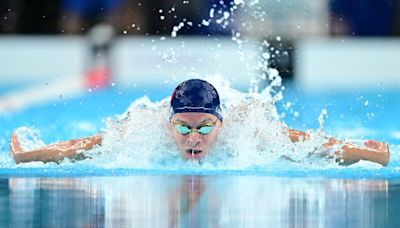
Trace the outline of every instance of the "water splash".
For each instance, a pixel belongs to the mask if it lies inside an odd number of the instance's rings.
[[[157,168],[174,169],[188,168],[193,169],[229,169],[234,170],[258,167],[265,167],[274,162],[281,161],[320,165],[335,162],[326,159],[327,155],[321,146],[326,140],[320,130],[307,132],[311,135],[311,140],[292,143],[288,136],[287,126],[279,121],[279,117],[274,102],[274,97],[269,94],[270,87],[258,93],[251,93],[241,92],[232,88],[229,81],[219,76],[212,76],[205,79],[214,85],[220,93],[222,106],[222,113],[224,117],[224,126],[220,131],[218,140],[214,148],[203,161],[185,161],[180,155],[170,133],[169,120],[169,97],[157,102],[150,101],[148,97],[143,97],[133,102],[126,112],[114,119],[108,119],[103,134],[104,138],[102,146],[96,147],[85,154],[92,158],[78,162],[101,168],[134,168],[153,169]]]
[[[256,169],[262,172],[284,172],[288,170],[313,170],[340,169],[335,162],[333,155],[334,150],[326,150],[321,146],[325,141],[324,122],[328,113],[327,110],[322,110],[320,116],[315,121],[320,123],[320,127],[308,130],[307,133],[311,136],[309,140],[301,140],[293,144],[289,139],[287,133],[288,127],[280,121],[280,116],[276,109],[274,95],[270,94],[271,87],[257,92],[242,92],[232,88],[228,80],[220,76],[210,76],[203,78],[213,84],[219,91],[222,105],[222,114],[224,118],[224,126],[220,130],[217,144],[205,159],[200,162],[196,161],[187,161],[182,159],[172,139],[169,126],[169,97],[157,102],[152,101],[147,97],[143,97],[134,101],[126,111],[117,117],[109,117],[103,130],[104,140],[102,145],[95,148],[85,153],[90,158],[77,162],[73,162],[66,158],[60,165],[52,163],[33,162],[15,165],[7,154],[3,154],[0,158],[0,166],[4,168],[42,168],[48,170],[67,169],[77,173],[81,170],[85,171],[85,167],[90,167],[96,170],[118,170],[122,169],[150,171],[155,170],[177,170],[186,172],[232,170],[233,171],[247,171]],[[44,146],[37,130],[24,127],[17,130],[24,148],[28,150]],[[371,163],[361,162],[352,167],[372,168],[376,169],[378,165],[371,166]],[[391,151],[398,152],[398,147],[391,145]],[[394,153],[397,162],[398,153]],[[283,166],[283,168],[275,170],[276,167]],[[363,173],[362,169],[357,173]]]
[[[45,146],[45,144],[40,138],[40,134],[38,129],[31,128],[25,127],[20,127],[15,130],[15,132],[19,138],[20,143],[23,150],[28,151],[36,149]]]
[[[221,76],[211,76],[203,78],[214,85],[219,92],[222,106],[222,114],[224,118],[223,128],[219,132],[218,140],[214,148],[203,161],[186,161],[180,155],[171,135],[169,123],[170,108],[169,103],[169,97],[157,102],[152,101],[147,97],[143,97],[134,101],[124,113],[116,117],[107,119],[106,124],[102,132],[103,136],[102,144],[85,153],[90,158],[74,163],[66,159],[59,166],[79,168],[81,165],[107,169],[129,168],[148,169],[203,169],[216,170],[220,169],[231,170],[240,170],[257,167],[264,167],[277,162],[285,162],[320,166],[334,163],[333,159],[326,159],[334,152],[324,150],[321,146],[325,141],[325,136],[323,130],[323,117],[326,113],[322,112],[319,119],[321,127],[316,130],[307,131],[312,136],[310,140],[292,143],[288,136],[288,128],[285,124],[280,122],[280,118],[275,105],[277,100],[276,95],[271,95],[272,88],[278,85],[273,83],[262,91],[242,92],[232,88],[229,81]],[[45,145],[41,139],[38,130],[23,127],[16,130],[24,150],[31,150]],[[39,162],[25,163],[17,166],[30,167],[51,167],[52,165]],[[5,164],[10,161],[3,158]]]

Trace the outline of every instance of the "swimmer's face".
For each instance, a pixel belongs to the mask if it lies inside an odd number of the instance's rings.
[[[206,156],[213,145],[216,141],[219,128],[222,126],[222,122],[215,116],[211,114],[205,113],[189,113],[178,113],[173,116],[171,120],[170,125],[174,139],[182,155],[186,159],[191,159],[200,160]],[[191,131],[187,132],[181,130],[180,127],[187,131],[188,129]]]

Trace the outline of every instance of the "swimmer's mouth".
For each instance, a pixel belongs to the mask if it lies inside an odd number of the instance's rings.
[[[188,149],[187,148],[186,153],[193,155],[191,154],[198,154],[202,153],[202,150]]]

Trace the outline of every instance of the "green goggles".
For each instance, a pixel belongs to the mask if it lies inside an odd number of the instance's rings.
[[[174,124],[174,128],[178,131],[177,132],[183,135],[186,135],[192,132],[196,132],[203,135],[206,135],[212,132],[213,128],[215,127],[215,123],[208,123],[199,126],[193,129],[189,126],[182,124]]]

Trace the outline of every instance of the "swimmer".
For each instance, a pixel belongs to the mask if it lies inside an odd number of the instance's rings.
[[[172,94],[170,102],[171,110],[169,125],[170,133],[175,142],[180,153],[184,159],[202,160],[209,152],[217,141],[218,132],[223,126],[223,119],[221,114],[220,101],[218,93],[214,86],[206,81],[198,79],[192,79],[183,82],[177,86]],[[100,146],[104,137],[100,134],[84,138],[55,143],[47,146],[29,151],[24,151],[19,141],[16,133],[13,133],[10,140],[10,153],[16,163],[35,161],[52,162],[61,162],[65,157],[74,158],[85,157],[84,152],[91,149],[95,146]],[[377,163],[384,166],[388,164],[390,156],[388,145],[385,143],[372,140],[365,141],[364,146],[355,145],[331,138],[326,138],[326,143],[321,145],[328,150],[333,148],[334,152],[330,156],[335,158],[338,163],[342,165],[349,165],[364,160]],[[310,135],[304,132],[290,129],[287,129],[287,135],[292,142],[296,142],[310,139]]]

